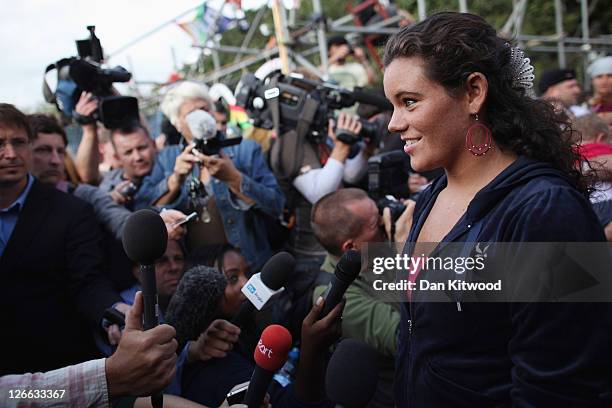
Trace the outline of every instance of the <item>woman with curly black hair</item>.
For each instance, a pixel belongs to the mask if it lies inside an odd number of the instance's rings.
[[[446,171],[421,196],[415,209],[412,227],[405,251],[408,255],[426,253],[424,243],[481,242],[593,242],[605,239],[587,198],[589,182],[576,165],[580,161],[573,148],[571,126],[556,115],[548,103],[532,99],[533,69],[523,52],[498,36],[493,27],[476,15],[445,12],[436,14],[416,25],[407,27],[390,39],[386,46],[384,84],[386,95],[395,108],[388,129],[400,134],[415,171],[421,172],[440,167]],[[399,407],[478,406],[603,406],[599,398],[610,394],[612,314],[608,303],[436,303],[421,301],[414,294],[404,306],[396,368],[396,402]],[[422,271],[410,276],[416,280],[423,279]]]

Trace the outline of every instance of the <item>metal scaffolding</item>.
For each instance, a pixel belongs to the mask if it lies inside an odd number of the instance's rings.
[[[241,48],[241,54],[251,54],[242,58],[236,57],[233,64],[208,72],[202,80],[211,83],[257,63],[277,57],[279,53],[279,47],[287,49],[287,55],[293,67],[301,66],[325,79],[327,75],[327,55],[326,36],[330,33],[337,33],[353,35],[382,34],[393,34],[400,29],[394,26],[400,18],[396,15],[373,24],[362,26],[354,25],[355,17],[350,14],[328,23],[321,18],[324,14],[319,0],[312,0],[315,20],[311,31],[316,33],[316,44],[302,51],[298,50],[294,41],[290,40],[284,18],[280,18],[281,25],[276,28],[278,38],[285,38],[285,42],[272,49],[266,50],[248,49],[250,39],[245,39]],[[589,13],[588,0],[580,0],[582,37],[568,37],[563,28],[563,8],[560,0],[554,0],[555,14],[555,32],[548,35],[527,35],[523,33],[523,26],[528,4],[528,0],[513,0],[513,10],[499,32],[518,41],[524,49],[533,52],[556,53],[559,67],[563,68],[567,65],[567,53],[582,53],[585,67],[596,53],[612,53],[612,36],[604,36],[597,38],[592,38],[589,32]],[[419,21],[427,17],[427,0],[417,0],[417,14]],[[458,7],[461,12],[468,12],[468,0],[458,0]],[[320,65],[317,69],[307,57],[318,53]],[[235,47],[216,47],[219,52],[235,52]],[[278,1],[280,9],[283,4]]]
[[[240,47],[223,45],[217,42],[194,46],[208,51],[214,60],[214,69],[201,75],[199,80],[209,83],[222,81],[237,72],[245,70],[249,67],[280,56],[284,71],[298,67],[302,67],[323,79],[327,79],[327,49],[326,38],[332,32],[354,37],[375,34],[391,35],[398,31],[397,22],[402,18],[398,15],[387,16],[376,23],[364,25],[360,24],[355,10],[365,3],[378,4],[378,0],[367,0],[351,8],[353,12],[333,21],[326,21],[324,11],[319,0],[312,0],[313,12],[312,21],[305,26],[290,31],[287,24],[286,11],[281,0],[271,0],[272,7],[264,6],[258,10]],[[561,0],[545,0],[554,2],[555,16],[555,32],[548,35],[528,35],[523,33],[523,23],[527,13],[528,0],[512,0],[512,11],[499,31],[500,35],[517,40],[522,48],[531,52],[556,53],[559,67],[566,67],[568,53],[581,53],[584,68],[598,54],[612,54],[612,36],[608,35],[595,38],[591,36],[589,26],[589,0],[580,0],[581,37],[570,37],[565,33],[563,23],[564,12]],[[264,15],[269,12],[273,13],[277,45],[270,49],[258,49],[249,46]],[[187,11],[132,41],[111,55],[124,50],[169,24],[174,23]],[[417,18],[422,21],[427,15],[427,0],[417,0]],[[219,66],[219,53],[230,53],[234,55],[233,62],[225,66]],[[458,0],[458,9],[462,12],[468,12],[468,0]],[[289,20],[294,22],[295,10],[291,10]],[[313,62],[314,55],[318,55],[318,67]],[[309,37],[309,41],[299,41],[302,37]],[[211,26],[211,31],[217,29]],[[371,55],[373,49],[369,46]]]

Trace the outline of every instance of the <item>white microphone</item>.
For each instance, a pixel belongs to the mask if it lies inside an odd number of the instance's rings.
[[[255,309],[260,310],[273,295],[283,290],[286,283],[289,277],[293,272],[295,267],[295,260],[292,255],[286,252],[280,252],[271,257],[262,268],[261,272],[252,276],[243,287],[242,291],[249,300],[244,302],[238,312],[234,317],[231,322],[239,327],[243,327],[250,320]]]
[[[198,109],[190,113],[185,117],[186,121],[195,141],[200,140],[206,140],[213,139],[217,133],[216,122],[213,116],[204,110]]]
[[[272,296],[282,291],[285,288],[283,287],[277,290],[273,290],[263,283],[261,276],[261,273],[257,273],[252,276],[242,288],[242,292],[247,298],[257,309],[257,310],[261,310],[262,308]]]

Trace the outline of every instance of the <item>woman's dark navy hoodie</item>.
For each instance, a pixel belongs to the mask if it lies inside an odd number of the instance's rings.
[[[610,303],[464,303],[460,311],[455,303],[436,303],[420,302],[416,299],[403,305],[395,380],[397,407],[415,407],[572,406],[612,406],[612,401],[600,402],[611,396],[612,348],[612,308]],[[562,173],[545,164],[524,157],[520,157],[473,197],[464,215],[442,241],[450,242],[604,242],[604,235],[586,197],[570,185]],[[416,207],[411,231],[405,251],[408,255],[438,194],[446,187],[446,176],[441,176],[420,197]],[[475,237],[471,233],[476,225],[479,231]]]

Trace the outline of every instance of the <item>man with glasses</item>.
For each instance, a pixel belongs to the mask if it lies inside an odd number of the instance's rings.
[[[31,141],[35,138],[26,116],[12,105],[0,103],[0,266],[3,294],[0,298],[0,307],[2,311],[3,345],[0,352],[0,374],[46,371],[88,360],[98,356],[91,334],[91,327],[99,327],[104,309],[122,300],[100,271],[103,263],[99,228],[91,207],[85,202],[38,181],[30,173],[33,158]]]

